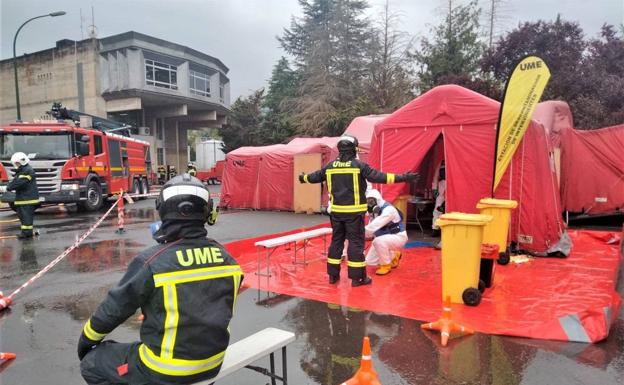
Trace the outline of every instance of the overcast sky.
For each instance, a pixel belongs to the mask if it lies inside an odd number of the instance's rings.
[[[59,10],[68,12],[65,16],[35,20],[21,30],[17,44],[17,55],[53,47],[57,40],[87,37],[88,27],[91,23],[91,6],[93,6],[98,37],[104,37],[132,30],[181,44],[219,58],[230,70],[232,101],[238,96],[247,94],[266,85],[273,66],[283,53],[276,39],[289,24],[292,16],[301,14],[297,0],[55,0],[0,0],[1,40],[0,39],[2,59],[12,57],[12,39],[19,25],[31,17]],[[553,20],[559,12],[565,20],[579,21],[587,36],[595,36],[604,23],[618,25],[624,22],[624,0],[507,0],[504,30],[513,29],[520,21]],[[436,10],[444,0],[390,0],[391,8],[403,14],[401,29],[416,37],[427,34],[431,26],[440,22]],[[377,16],[385,0],[369,0],[371,16]],[[487,0],[480,0],[480,4],[487,5]],[[81,35],[81,8],[83,18]]]

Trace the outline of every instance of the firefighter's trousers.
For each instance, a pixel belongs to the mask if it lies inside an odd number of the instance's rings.
[[[341,214],[337,215],[333,214],[330,217],[332,229],[332,238],[328,254],[327,267],[327,271],[330,276],[339,276],[340,272],[340,266],[345,239],[349,241],[347,250],[348,260],[348,278],[358,280],[366,277],[366,263],[364,260],[364,243],[365,239],[364,218],[364,213],[360,214]]]
[[[33,227],[34,217],[35,205],[28,204],[26,205],[15,205],[15,209],[19,219],[21,223],[21,234],[28,237],[33,235]]]

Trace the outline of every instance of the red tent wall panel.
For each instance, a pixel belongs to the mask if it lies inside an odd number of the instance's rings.
[[[623,154],[624,144],[624,125],[620,125],[591,131],[567,130],[563,132],[562,160],[562,197],[564,209],[573,212],[585,212],[591,214],[607,213],[624,209],[624,158]]]
[[[226,155],[221,194],[221,205],[234,208],[254,208],[256,181],[258,177],[259,157],[255,155],[239,155],[230,153]]]

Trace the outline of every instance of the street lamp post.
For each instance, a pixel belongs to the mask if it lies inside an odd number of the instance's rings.
[[[67,13],[64,11],[58,11],[43,15],[42,15],[31,18],[24,22],[18,29],[15,34],[13,42],[13,62],[15,82],[16,103],[17,119],[18,123],[21,119],[20,102],[19,95],[18,74],[17,70],[16,53],[16,43],[17,37],[21,29],[28,23],[36,19],[50,16],[51,17],[61,16]]]

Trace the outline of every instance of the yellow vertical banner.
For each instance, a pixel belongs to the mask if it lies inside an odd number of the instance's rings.
[[[529,56],[518,62],[507,83],[498,121],[492,192],[492,197],[495,191],[528,127],[536,105],[539,101],[551,74],[546,64],[541,58],[534,56]]]

